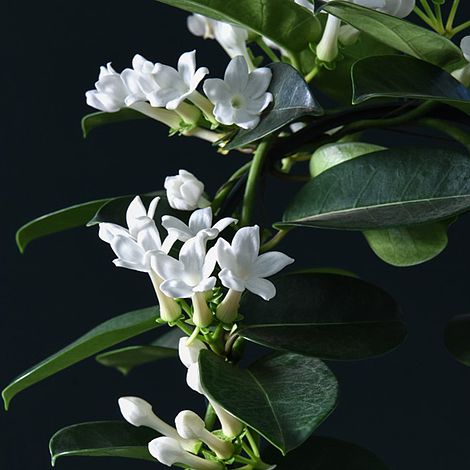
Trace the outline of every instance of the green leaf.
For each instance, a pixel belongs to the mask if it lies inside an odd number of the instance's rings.
[[[19,376],[3,390],[2,395],[6,410],[14,396],[23,390],[101,351],[114,345],[160,326],[156,321],[159,317],[158,307],[151,307],[126,313],[104,322],[58,352],[47,358]]]
[[[322,273],[301,273],[282,276],[273,280],[277,292],[275,302],[267,303],[255,295],[248,292],[242,298],[240,311],[246,319],[239,325],[239,334],[246,339],[270,348],[284,350],[330,360],[355,360],[383,354],[399,346],[406,337],[406,329],[400,318],[399,308],[391,296],[379,288],[354,277]]]
[[[308,115],[319,115],[323,114],[323,110],[313,95],[303,77],[290,65],[283,63],[275,63],[270,65],[273,75],[269,90],[274,95],[274,103],[264,114],[259,124],[253,129],[240,131],[230,143],[227,147],[228,150],[243,146],[260,139],[280,129],[289,123]]]
[[[202,386],[208,396],[246,424],[257,431],[284,454],[301,445],[335,408],[338,394],[338,384],[333,374],[323,362],[315,358],[289,353],[275,353],[259,360],[245,370],[226,362],[221,358],[209,351],[202,351],[199,357],[199,361]]]
[[[267,462],[277,464],[276,470],[385,470],[389,469],[379,458],[369,451],[354,444],[333,438],[326,437],[312,436],[309,440],[300,447],[287,455],[286,457],[282,457],[273,447],[268,447],[263,454],[263,460]]]
[[[106,421],[102,422],[90,422],[77,424],[61,429],[50,440],[49,446],[53,467],[58,458],[72,456],[109,457],[122,457],[155,461],[148,451],[147,443],[159,436],[156,431],[143,427],[138,428],[124,422],[114,421]]]
[[[81,125],[84,139],[86,138],[92,130],[105,125],[136,120],[148,119],[148,117],[137,111],[129,108],[125,108],[117,112],[112,113],[102,112],[97,112],[86,115],[82,118]]]
[[[401,267],[413,266],[430,260],[437,256],[446,248],[448,241],[447,231],[449,223],[448,221],[443,221],[434,223],[414,226],[391,228],[379,230],[370,230],[364,232],[365,238],[376,255],[384,261],[394,266]]]
[[[470,159],[467,155],[448,150],[435,148],[403,148],[385,150],[364,155],[331,168],[305,185],[296,196],[284,213],[283,221],[278,226],[300,226],[356,230],[364,230],[414,225],[444,220],[469,210],[470,206]]]
[[[162,335],[156,340],[149,345],[141,346],[132,346],[113,350],[105,352],[97,356],[96,360],[103,365],[115,368],[126,376],[134,367],[168,358],[173,358],[178,356],[177,350],[179,340],[184,334],[181,330],[174,328]]]
[[[386,56],[368,57],[355,63],[352,69],[353,89],[353,104],[359,104],[374,98],[403,98],[438,101],[457,107],[470,115],[470,91],[459,82],[450,74],[438,67],[423,61],[410,57],[396,55],[392,56]]]
[[[461,50],[448,39],[436,33],[401,19],[367,8],[352,3],[337,1],[330,1],[323,9],[363,32],[373,37],[377,40],[391,47],[411,56],[442,67],[458,62],[463,59]]]
[[[448,324],[445,333],[445,343],[446,347],[456,360],[467,366],[470,366],[470,314],[460,315],[453,318]]]
[[[157,0],[163,3],[191,12],[201,14],[217,20],[238,25],[253,32],[268,38],[283,48],[290,51],[300,51],[306,48],[309,42],[317,40],[321,32],[319,21],[305,9],[289,1],[281,0],[239,0],[235,1],[219,0]]]
[[[44,236],[85,225],[101,207],[111,199],[107,198],[76,205],[63,209],[54,212],[40,217],[22,226],[16,233],[16,240],[19,250],[23,253],[26,247],[31,241]]]

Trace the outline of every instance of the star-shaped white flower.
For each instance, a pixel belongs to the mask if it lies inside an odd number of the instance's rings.
[[[190,217],[188,225],[175,217],[167,215],[162,217],[162,225],[167,230],[168,235],[179,241],[185,242],[192,238],[196,237],[201,232],[206,233],[209,239],[214,239],[226,228],[231,224],[237,222],[237,219],[226,217],[212,225],[213,216],[211,207],[207,207],[193,212]]]
[[[169,110],[174,110],[193,93],[195,92],[199,84],[209,72],[206,67],[202,67],[196,70],[196,50],[182,54],[178,61],[177,70],[173,67],[158,63],[154,66],[153,77],[157,85],[155,90],[147,94],[147,98],[152,106],[159,107],[165,107]]]
[[[207,79],[204,83],[204,91],[211,102],[215,105],[214,116],[218,122],[228,125],[235,124],[244,129],[252,129],[258,125],[261,114],[273,100],[273,95],[268,90],[273,75],[269,68],[259,68],[249,73],[246,61],[242,56],[236,56],[229,64],[225,73],[224,79]]]
[[[106,67],[101,66],[98,80],[95,84],[95,89],[86,92],[86,100],[88,105],[104,112],[116,112],[125,107],[126,107],[125,101],[130,92],[123,81],[120,74],[115,71],[109,62]]]
[[[242,292],[246,289],[268,301],[275,296],[276,292],[274,284],[265,278],[275,274],[295,260],[282,253],[274,251],[259,255],[260,243],[259,226],[238,229],[230,245],[225,239],[219,239],[216,245],[217,261],[221,268],[219,278],[224,286],[238,292]]]

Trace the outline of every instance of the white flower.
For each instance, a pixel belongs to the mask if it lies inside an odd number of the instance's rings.
[[[216,20],[207,17],[199,14],[193,14],[187,17],[187,27],[190,32],[194,35],[206,39],[215,39],[213,27]]]
[[[216,245],[218,263],[222,269],[219,276],[224,286],[241,293],[246,289],[261,297],[265,300],[269,300],[276,295],[275,285],[264,278],[275,274],[295,261],[283,253],[274,251],[259,255],[260,241],[258,225],[251,227],[245,227],[237,231],[231,245],[225,239],[219,239]]]
[[[88,105],[104,112],[116,112],[125,107],[126,107],[125,100],[129,93],[129,91],[126,86],[121,77],[113,68],[109,62],[106,67],[102,66],[100,68],[99,78],[95,85],[95,89],[86,92],[86,100]]]
[[[179,434],[175,428],[169,425],[156,416],[152,409],[152,406],[146,401],[138,397],[128,396],[130,397],[121,397],[118,401],[121,413],[126,421],[134,426],[138,427],[142,426],[150,428],[165,436],[170,437],[178,441],[180,445],[184,447],[184,449],[192,451],[197,447],[197,439],[189,438],[185,438]]]
[[[178,441],[169,437],[160,437],[151,441],[148,445],[148,449],[151,455],[161,463],[167,466],[178,464],[186,466],[194,470],[222,470],[223,466],[221,463],[204,459],[185,451]]]
[[[154,74],[155,64],[145,59],[142,55],[136,54],[132,61],[133,69],[127,68],[121,74],[122,80],[126,85],[129,93],[125,101],[126,105],[130,106],[135,103],[141,101],[147,101],[147,96],[153,93],[158,87]]]
[[[166,215],[162,217],[162,226],[168,231],[168,235],[179,241],[185,242],[202,232],[206,233],[209,239],[216,238],[219,234],[221,232],[231,224],[237,222],[237,219],[226,217],[212,225],[213,216],[211,207],[207,207],[193,212],[190,217],[188,225],[187,225],[176,217]]]
[[[152,106],[159,107],[165,107],[170,110],[174,110],[197,89],[198,85],[209,72],[207,68],[203,67],[196,70],[196,57],[195,59],[196,50],[181,55],[178,61],[177,70],[173,67],[158,63],[154,66],[153,77],[157,86],[154,90],[146,95]]]
[[[99,223],[99,237],[104,241],[110,244],[117,257],[113,262],[116,266],[144,272],[151,271],[150,258],[153,252],[162,250],[162,244],[158,230],[153,219],[160,197],[155,197],[151,202],[148,211],[145,208],[140,197],[136,196],[129,205],[126,214],[127,229],[116,224],[110,223]]]
[[[164,185],[169,205],[173,208],[179,210],[194,210],[198,208],[208,207],[209,201],[203,196],[204,190],[204,184],[191,173],[185,170],[179,170],[178,175],[169,177],[166,177]]]
[[[245,60],[241,55],[231,60],[225,72],[224,80],[220,79],[207,79],[204,84],[204,91],[211,102],[215,105],[214,114],[217,121],[227,125],[235,124],[244,129],[251,129],[257,126],[260,120],[260,115],[273,100],[273,95],[268,91],[272,76],[270,68],[259,68],[250,73]]]
[[[218,458],[223,459],[229,459],[233,454],[234,448],[231,442],[225,441],[215,436],[205,428],[205,423],[197,414],[189,410],[182,411],[176,416],[175,421],[176,428],[180,436],[186,439],[196,439],[201,441],[204,443],[215,452]]]
[[[197,363],[200,351],[207,349],[204,343],[196,338],[192,339],[189,343],[189,337],[181,337],[178,344],[178,350],[180,361],[188,368],[193,364]]]

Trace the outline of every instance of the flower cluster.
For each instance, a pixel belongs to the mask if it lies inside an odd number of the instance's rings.
[[[95,89],[86,92],[87,104],[101,111],[111,113],[126,108],[131,108],[167,125],[172,129],[202,137],[214,142],[219,139],[219,135],[206,129],[200,129],[199,126],[216,128],[220,125],[236,125],[245,129],[253,128],[258,124],[261,114],[273,100],[272,94],[267,91],[271,81],[271,72],[270,68],[249,69],[247,61],[247,53],[240,54],[234,46],[234,57],[227,67],[224,80],[218,79],[205,80],[204,91],[207,97],[196,89],[210,71],[206,67],[196,68],[196,51],[187,52],[181,55],[176,68],[159,63],[155,64],[136,54],[132,62],[132,67],[118,73],[109,64],[101,69]],[[246,52],[246,37],[243,41]]]
[[[160,197],[154,197],[147,211],[139,195],[132,201],[127,210],[126,216],[127,228],[111,223],[100,223],[99,237],[110,245],[117,257],[113,262],[116,266],[149,273],[160,305],[160,314],[163,321],[173,323],[182,317],[181,299],[191,299],[192,303],[189,320],[196,328],[195,332],[209,327],[216,321],[229,325],[236,321],[240,299],[243,292],[248,290],[268,301],[275,295],[275,287],[266,277],[273,275],[294,261],[281,252],[260,253],[259,226],[243,227],[236,232],[231,243],[222,238],[216,240],[221,232],[238,220],[227,216],[213,224],[212,207],[206,207],[209,203],[204,195],[204,185],[192,174],[182,169],[177,176],[168,177],[165,182],[166,197],[171,208],[182,210],[194,210],[186,223],[174,216],[162,215],[161,224],[168,232],[163,242],[154,219]],[[218,280],[229,291],[223,299],[220,293],[220,287],[216,288],[217,279],[213,271],[219,265]],[[177,259],[170,252],[178,241],[182,244]],[[207,249],[208,242],[215,242],[211,248]]]

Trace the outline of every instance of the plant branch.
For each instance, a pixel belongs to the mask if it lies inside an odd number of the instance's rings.
[[[258,45],[263,51],[267,56],[270,59],[274,62],[280,62],[280,60],[278,57],[272,50],[265,42],[262,37],[259,37],[259,38],[255,40]]]
[[[453,26],[458,8],[460,3],[460,0],[454,0],[447,20],[446,25],[446,30],[449,32],[453,31]]]

